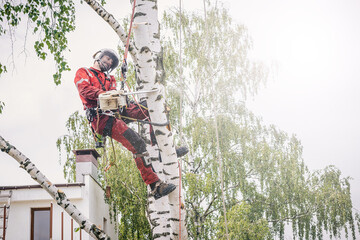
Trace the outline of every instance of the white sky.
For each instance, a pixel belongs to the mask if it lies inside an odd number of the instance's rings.
[[[239,0],[226,0],[225,4],[236,21],[247,26],[254,42],[253,58],[264,62],[275,71],[275,75],[255,97],[248,101],[249,108],[262,117],[266,123],[275,125],[291,134],[296,134],[304,146],[304,162],[312,169],[320,169],[332,163],[341,170],[344,176],[352,176],[352,196],[355,208],[360,209],[360,134],[360,1],[354,0],[320,0],[316,1],[256,0],[249,1]],[[65,122],[71,113],[82,108],[73,81],[77,68],[92,65],[92,53],[104,47],[115,48],[119,41],[111,28],[94,13],[87,4],[77,6],[77,30],[69,35],[70,51],[66,56],[73,71],[64,74],[63,83],[56,87],[52,80],[54,65],[50,56],[46,62],[38,61],[29,45],[26,63],[19,47],[22,43],[23,33],[18,33],[15,49],[16,70],[0,76],[0,100],[6,103],[4,112],[0,117],[0,134],[32,160],[42,172],[54,182],[63,182],[62,169],[59,165],[55,142],[58,137],[65,133]],[[0,153],[0,185],[34,184],[33,180],[20,168],[16,162],[5,154]],[[107,7],[119,21],[125,14],[130,14],[131,8],[128,0],[121,0],[119,5],[109,5]],[[8,40],[1,37],[0,42],[1,62],[10,64],[10,45]],[[184,0],[183,7],[187,9],[202,8],[202,1]],[[159,2],[160,11],[171,6],[178,7],[178,0],[168,0]]]

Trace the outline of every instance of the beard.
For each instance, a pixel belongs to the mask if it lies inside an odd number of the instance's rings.
[[[100,69],[102,72],[109,71],[110,67],[107,63],[103,63],[100,59],[98,62],[100,67]]]

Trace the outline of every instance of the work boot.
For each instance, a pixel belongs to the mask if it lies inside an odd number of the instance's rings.
[[[160,180],[159,179],[156,183],[155,181],[155,186],[151,187],[152,190],[151,193],[154,196],[155,200],[156,200],[162,197],[167,195],[176,189],[176,186],[173,184],[164,182]],[[152,183],[151,185],[153,185]]]
[[[176,153],[178,158],[179,158],[185,155],[189,152],[189,150],[186,146],[182,146],[177,148],[176,149]]]

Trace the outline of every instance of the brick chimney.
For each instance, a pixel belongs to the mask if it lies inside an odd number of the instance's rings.
[[[98,163],[97,158],[100,157],[99,153],[94,149],[85,149],[81,150],[73,150],[74,155],[75,153],[76,159],[76,182],[84,182],[84,175],[89,175],[93,177],[97,182],[98,178],[98,174],[97,171],[98,167]]]

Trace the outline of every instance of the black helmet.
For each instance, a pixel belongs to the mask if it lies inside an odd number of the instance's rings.
[[[106,55],[107,56],[109,56],[112,60],[113,61],[111,67],[108,69],[100,69],[103,71],[108,70],[106,71],[110,72],[116,68],[118,66],[119,62],[119,58],[116,52],[111,49],[101,49],[100,51],[96,52],[93,56],[93,57],[95,60],[96,61],[100,61],[101,58]]]

